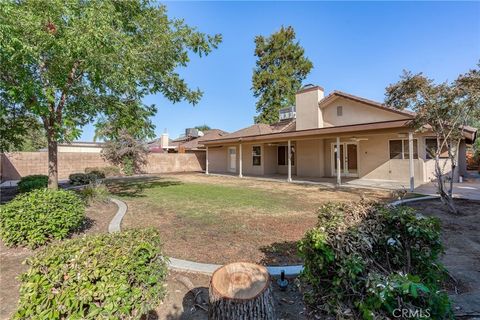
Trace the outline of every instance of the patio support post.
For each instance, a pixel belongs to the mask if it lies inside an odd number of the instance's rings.
[[[410,131],[408,134],[408,140],[409,160],[409,166],[410,186],[410,192],[413,192],[415,187],[414,180],[414,161],[413,149],[414,151],[413,144],[413,132]]]
[[[206,168],[205,172],[208,176],[209,172],[209,157],[208,159],[209,153],[208,146],[206,146]]]
[[[237,175],[241,178],[243,177],[243,173],[242,158],[243,158],[242,153],[242,145],[240,142],[239,147],[239,175]]]
[[[291,167],[291,140],[288,140],[288,176],[287,180],[288,182],[292,182]]]
[[[337,173],[336,171],[337,179],[337,185],[341,185],[341,169],[340,150],[340,137],[337,137],[336,140],[336,155]]]

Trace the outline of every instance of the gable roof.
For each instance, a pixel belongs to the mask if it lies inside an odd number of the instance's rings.
[[[234,141],[246,137],[250,137],[283,133],[296,132],[296,119],[286,119],[288,120],[283,120],[271,125],[265,124],[255,124],[218,138],[219,141]],[[409,120],[415,116],[415,113],[407,110],[399,110],[378,102],[353,95],[341,91],[335,90],[330,94],[319,102],[319,107],[325,106],[339,98],[344,98],[386,111],[391,112],[405,116],[408,119],[389,121],[381,121],[380,124],[385,123],[386,127],[390,127],[392,123],[397,123],[394,121],[403,121],[400,126],[404,126],[406,120]],[[371,126],[377,122],[373,122],[371,123],[361,123],[348,126],[333,126],[329,128],[353,127],[361,125]],[[217,139],[214,138],[210,139],[204,139],[209,143]],[[309,88],[305,90],[316,90],[316,88]],[[316,128],[308,130],[316,130]]]
[[[222,137],[222,139],[237,138],[248,136],[253,136],[280,132],[295,131],[296,125],[296,119],[285,119],[287,120],[282,120],[272,125],[260,123],[252,125],[248,127],[239,130]],[[206,140],[212,140],[210,139],[203,139]]]
[[[379,102],[378,102],[364,98],[350,94],[341,91],[335,90],[330,94],[319,102],[319,107],[324,106],[332,102],[338,98],[344,98],[350,100],[368,105],[382,110],[399,114],[410,117],[416,116],[414,112],[406,110],[400,110],[388,106]]]
[[[246,141],[259,141],[271,139],[280,140],[291,138],[304,138],[321,135],[342,134],[353,132],[368,131],[383,129],[404,128],[410,127],[412,119],[402,119],[398,120],[393,120],[377,122],[355,124],[330,127],[317,128],[289,131],[282,131],[263,134],[256,134],[245,136],[230,137],[230,135],[225,136],[218,139],[204,141],[204,145],[208,145]]]

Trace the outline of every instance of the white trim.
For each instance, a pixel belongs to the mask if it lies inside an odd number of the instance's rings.
[[[287,158],[288,170],[288,174],[287,181],[290,182],[292,181],[292,167],[291,160],[292,156],[291,149],[291,140],[288,140],[287,151]]]
[[[262,167],[263,165],[263,150],[262,145],[258,145],[252,145],[252,167]],[[254,157],[258,157],[258,155],[254,155],[254,153],[253,151],[255,147],[259,147],[260,149],[260,165],[255,165],[253,161],[253,159]]]
[[[404,141],[407,141],[408,143],[408,138],[403,138],[397,137],[399,138],[392,138],[388,139],[387,148],[388,146],[388,159],[391,160],[408,160],[408,158],[405,158]],[[393,158],[395,159],[390,158],[390,141],[397,141],[400,140],[402,141],[402,157],[403,158],[399,159]],[[419,139],[414,137],[413,139],[414,143],[416,140],[417,150],[417,158],[413,160],[415,160],[419,159],[420,158],[419,151],[419,146],[418,141]]]
[[[239,147],[239,177],[242,178],[243,176],[243,162],[242,160],[243,156],[242,152],[243,148],[242,149],[242,145],[240,142]]]
[[[414,177],[414,157],[413,153],[414,147],[413,140],[414,142],[413,136],[413,132],[410,131],[408,134],[408,141],[409,161],[409,174],[410,188],[410,192],[413,192],[415,188]],[[417,159],[418,157],[418,140],[417,142]]]
[[[343,155],[343,159],[340,159],[341,163],[343,163],[343,172],[341,172],[341,176],[348,177],[359,177],[360,157],[359,142],[345,141],[344,142],[340,142],[340,146],[345,149],[344,150]],[[349,144],[356,145],[357,147],[357,172],[355,173],[349,173],[348,171],[348,167],[346,151],[347,147],[345,146]],[[331,142],[331,172],[332,176],[337,176],[337,173],[335,167],[336,160],[335,153],[335,148],[337,144],[337,142]],[[341,164],[340,166],[340,171],[341,169]]]
[[[207,145],[206,148],[206,168],[205,172],[208,176],[209,172],[209,150]]]
[[[234,173],[236,172],[236,168],[237,156],[236,146],[231,146],[233,147],[228,147],[227,152],[227,171],[230,172]],[[234,150],[235,152],[235,161],[234,168],[232,168],[231,163],[232,163],[231,158],[230,150]]]

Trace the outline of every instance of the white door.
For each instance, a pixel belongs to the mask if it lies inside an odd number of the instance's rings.
[[[358,144],[355,142],[348,142],[344,143],[340,143],[340,167],[342,176],[354,177],[358,177]],[[336,176],[337,172],[336,151],[336,143],[331,143],[331,160],[332,176]]]
[[[236,147],[229,147],[228,150],[228,171],[231,172],[236,172]]]

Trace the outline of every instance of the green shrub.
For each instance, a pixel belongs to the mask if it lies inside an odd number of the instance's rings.
[[[123,171],[125,175],[130,176],[134,174],[135,174],[135,165],[133,159],[129,158],[125,158],[123,162]]]
[[[106,167],[89,167],[85,168],[85,173],[93,173],[91,172],[101,173],[103,176],[103,178],[107,177],[111,177],[120,176],[121,174],[120,168],[115,166],[108,166]]]
[[[109,193],[109,192],[106,186],[101,183],[93,183],[78,191],[78,192],[80,196],[86,203],[99,202],[104,202],[108,201]]]
[[[100,179],[95,173],[91,173],[85,174],[87,173],[75,173],[69,175],[69,180],[72,185],[84,185],[89,184],[94,182],[98,179]]]
[[[17,186],[19,192],[23,193],[42,188],[46,188],[48,184],[48,176],[44,175],[30,175],[28,176],[22,177]]]
[[[391,318],[393,310],[399,308],[407,308],[411,310],[428,309],[431,317],[437,319],[451,318],[451,308],[447,295],[441,290],[445,271],[437,259],[443,250],[440,241],[440,225],[438,219],[426,218],[416,214],[414,210],[404,206],[393,208],[365,201],[350,204],[328,203],[320,208],[317,227],[307,232],[299,245],[299,251],[304,260],[304,270],[301,278],[308,289],[305,297],[308,304],[320,312],[335,315],[343,314],[347,318],[380,319]]]
[[[88,173],[89,174],[91,174],[96,176],[98,180],[99,179],[104,179],[106,176],[104,172],[96,170],[93,170]]]
[[[6,245],[20,245],[32,248],[42,245],[53,239],[62,239],[66,237],[73,231],[81,226],[85,215],[85,208],[83,202],[74,192],[61,190],[56,191],[47,189],[38,189],[28,193],[20,195],[15,198],[6,204],[0,207],[0,235]]]
[[[138,319],[160,303],[165,293],[165,279],[167,275],[167,259],[162,256],[160,238],[158,232],[152,229],[132,230],[119,233],[90,236],[63,241],[50,245],[28,260],[29,270],[21,276],[21,283],[19,306],[14,316],[15,319]]]

